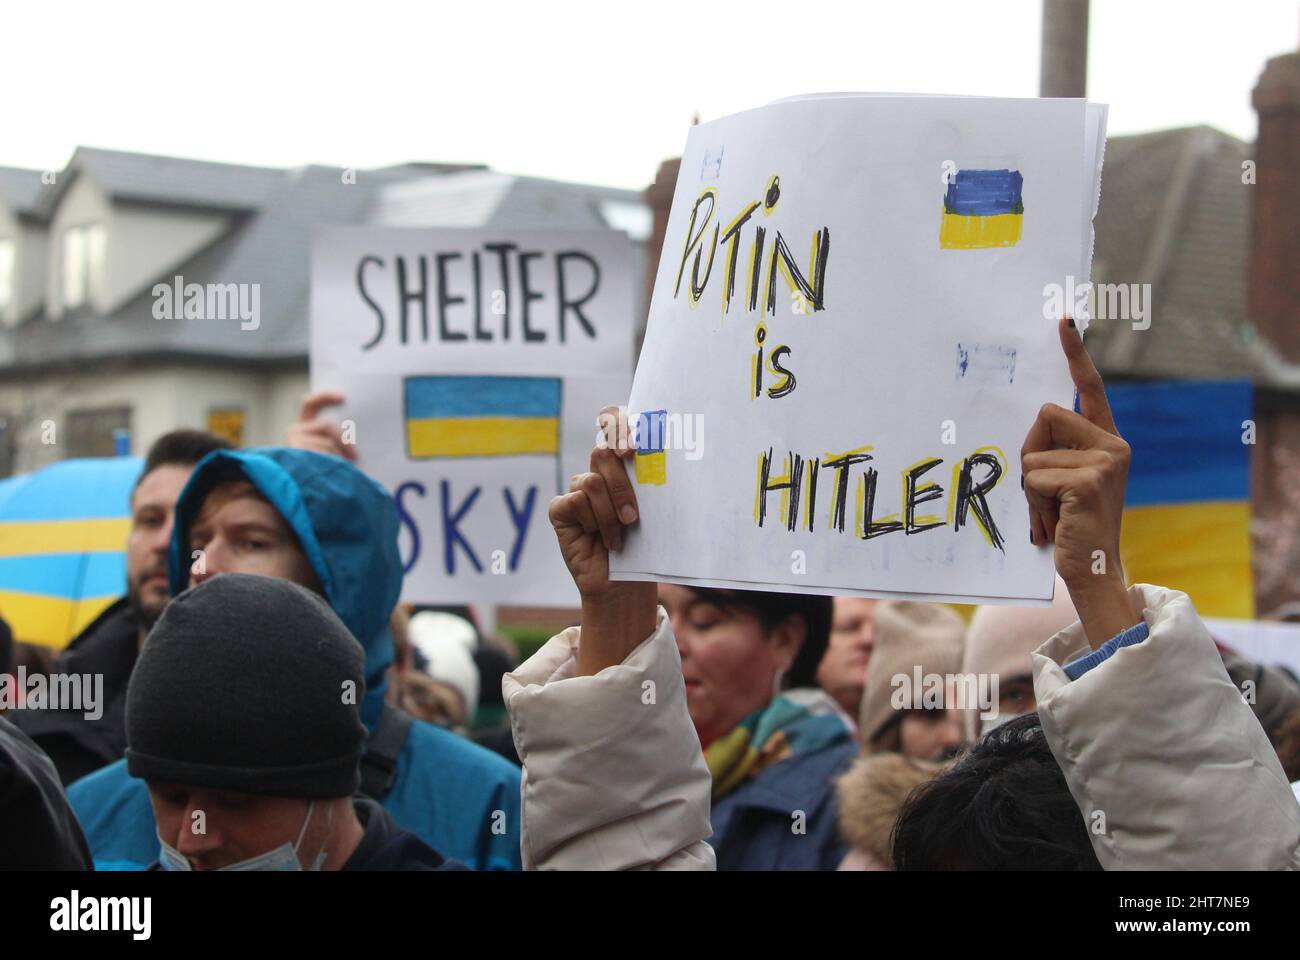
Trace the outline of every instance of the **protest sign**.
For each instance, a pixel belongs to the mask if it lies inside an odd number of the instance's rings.
[[[1080,100],[1000,100],[958,97],[833,96],[785,101],[692,128],[683,157],[629,407],[638,451],[634,469],[642,520],[612,564],[613,577],[741,588],[1040,604],[1052,596],[1052,551],[1031,546],[1018,452],[1039,407],[1049,400],[1069,407],[1073,392],[1054,320],[1066,312],[1082,319],[1104,135],[1104,109]]]
[[[399,543],[406,572],[402,600],[429,603],[471,602],[569,605],[579,599],[560,555],[546,514],[550,499],[567,489],[567,477],[586,470],[600,407],[627,395],[631,376],[634,287],[627,236],[603,230],[507,231],[337,228],[320,231],[314,239],[312,277],[311,377],[313,389],[339,389],[348,399],[339,417],[359,453],[359,465],[394,494],[401,523]]]

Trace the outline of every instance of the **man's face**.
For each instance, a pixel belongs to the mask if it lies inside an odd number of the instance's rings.
[[[997,714],[987,720],[981,719],[980,724],[981,735],[1001,723],[1019,716],[1035,711],[1037,707],[1032,677],[1028,675],[1020,675],[1000,682],[998,686],[998,695]]]
[[[874,643],[874,626],[875,608],[879,601],[861,598],[835,597],[834,602],[832,628],[828,647],[817,673],[818,684],[828,693],[852,716],[856,717],[864,688],[867,666]]]
[[[146,631],[157,620],[169,599],[167,563],[176,502],[193,469],[193,465],[165,464],[154,469],[143,478],[133,493],[131,501],[132,517],[127,549],[128,596],[140,624]]]
[[[955,680],[949,680],[945,686],[943,708],[931,710],[920,709],[907,711],[901,719],[899,752],[906,757],[922,759],[944,759],[946,755],[962,744],[964,737],[964,711],[957,709],[958,700]]]
[[[321,588],[317,577],[291,528],[274,507],[260,495],[250,483],[239,481],[219,485],[209,492],[189,531],[192,586],[220,573],[241,573],[286,579],[319,592]]]
[[[303,831],[310,801],[303,799],[270,797],[162,782],[150,782],[148,786],[160,837],[187,858],[194,870],[214,870],[259,856],[287,842],[292,844],[303,834],[297,853],[304,870],[311,867],[326,838],[326,819],[315,812]]]

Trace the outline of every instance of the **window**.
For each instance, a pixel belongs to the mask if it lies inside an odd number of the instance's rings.
[[[0,320],[9,320],[11,313],[17,309],[14,303],[14,273],[16,253],[14,241],[0,237]]]
[[[103,225],[86,225],[65,229],[62,239],[62,302],[65,309],[74,309],[84,305],[100,288],[104,273],[105,235]]]
[[[71,309],[79,306],[85,301],[86,273],[84,228],[71,228],[64,233],[62,244],[62,297],[64,307]]]
[[[65,432],[67,457],[101,457],[121,455],[129,451],[131,412],[130,407],[113,407],[69,412]]]
[[[236,447],[243,446],[245,418],[244,410],[240,408],[211,408],[207,416],[207,431],[228,441]]]

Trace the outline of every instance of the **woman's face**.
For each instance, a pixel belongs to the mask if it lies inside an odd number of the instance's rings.
[[[733,729],[740,721],[772,700],[775,674],[791,665],[803,637],[794,624],[802,625],[802,618],[795,617],[773,630],[770,636],[764,633],[757,613],[717,602],[709,590],[697,591],[683,586],[664,584],[659,586],[659,600],[668,613],[680,653],[690,715],[704,746]]]
[[[900,752],[906,757],[920,759],[933,759],[962,744],[964,728],[962,711],[951,708],[927,711],[922,710],[910,711],[902,717],[900,729]]]
[[[945,685],[943,705],[935,709],[919,709],[909,710],[903,714],[900,724],[899,752],[908,758],[925,759],[936,759],[964,743],[965,711],[957,708],[958,700],[955,681],[949,680]]]

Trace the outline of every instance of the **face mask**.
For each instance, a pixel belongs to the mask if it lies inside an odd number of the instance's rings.
[[[302,866],[297,853],[314,809],[314,799],[310,804],[297,839],[292,843],[287,842],[263,854],[219,868],[220,871],[302,871]],[[192,871],[193,867],[185,856],[165,841],[159,832],[159,841],[161,845],[160,865],[164,871]],[[318,872],[327,858],[326,852],[323,847],[310,869]],[[332,824],[332,806],[326,829]]]

